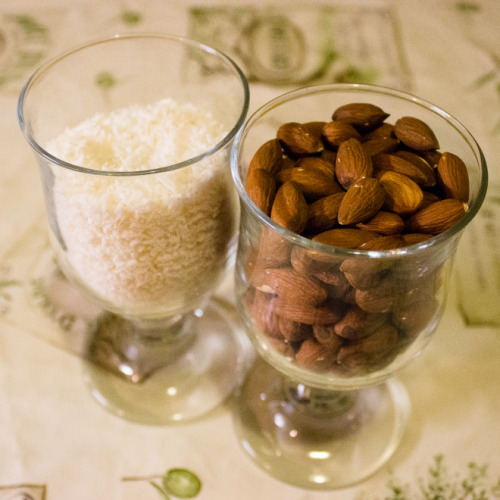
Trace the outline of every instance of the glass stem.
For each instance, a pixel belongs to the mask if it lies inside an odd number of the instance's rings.
[[[358,391],[332,391],[310,387],[290,380],[286,380],[284,385],[285,397],[288,403],[292,405],[295,410],[317,417],[334,417],[342,415],[351,410],[355,404],[358,396]]]

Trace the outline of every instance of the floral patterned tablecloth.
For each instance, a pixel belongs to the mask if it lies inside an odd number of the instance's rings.
[[[0,0],[0,370],[0,499],[162,499],[158,488],[169,469],[188,469],[202,481],[199,499],[333,500],[338,499],[500,498],[500,278],[499,247],[500,159],[500,5],[497,0],[390,1],[230,2],[147,0],[74,0]],[[386,465],[370,479],[354,487],[334,492],[306,491],[279,482],[254,465],[243,452],[232,429],[231,400],[199,422],[167,427],[146,427],[121,420],[98,407],[86,388],[78,343],[85,325],[81,323],[81,311],[63,311],[50,300],[39,279],[47,250],[41,189],[36,163],[17,125],[16,107],[19,90],[36,66],[49,56],[91,38],[128,31],[161,31],[193,37],[226,51],[243,67],[251,86],[251,110],[290,88],[322,82],[362,82],[391,86],[414,93],[449,111],[467,126],[483,148],[489,167],[491,183],[483,210],[465,234],[457,258],[448,306],[434,339],[422,355],[400,374],[413,402],[410,426],[399,449]],[[218,293],[232,302],[232,280],[230,275]],[[72,333],[73,345],[59,343],[58,332]]]

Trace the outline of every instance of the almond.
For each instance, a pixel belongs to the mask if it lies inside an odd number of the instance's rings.
[[[273,312],[279,316],[283,316],[298,322],[310,325],[323,325],[336,323],[342,315],[342,311],[338,303],[327,303],[324,305],[312,306],[295,301],[291,301],[285,297],[277,296],[270,299],[270,306]]]
[[[352,228],[333,228],[317,235],[312,238],[313,241],[337,247],[354,249],[371,239],[378,237],[376,232]]]
[[[358,180],[350,186],[340,204],[337,218],[340,225],[349,225],[365,221],[373,217],[380,209],[384,203],[385,195],[384,189],[377,179],[369,177],[365,177]]]
[[[306,197],[310,199],[317,199],[335,193],[342,191],[341,186],[335,181],[332,170],[328,171],[326,167],[327,163],[318,158],[311,162],[305,162],[301,166],[285,169],[280,171],[277,177],[278,182],[283,183],[292,181],[298,186]],[[317,165],[321,162],[324,165]]]
[[[311,127],[305,126],[296,122],[290,122],[280,126],[277,132],[277,137],[280,141],[286,152],[293,156],[297,157],[321,152],[324,148],[321,138],[318,138],[317,134],[310,131]]]
[[[402,234],[403,241],[404,239],[405,246],[409,246],[415,244],[421,243],[428,240],[428,239],[432,237],[432,235],[423,233],[408,233],[403,235]]]
[[[394,128],[394,134],[402,143],[409,147],[418,151],[425,151],[434,150],[439,148],[439,143],[432,129],[423,121],[415,117],[405,116],[396,121]]]
[[[469,199],[469,179],[466,165],[457,155],[447,152],[443,152],[437,165],[437,171],[438,183],[443,193],[446,198],[453,198],[461,201],[467,203]]]
[[[331,228],[336,224],[339,207],[345,193],[342,191],[322,198],[310,204],[308,208],[308,219],[306,228],[306,232],[313,233],[318,233],[323,232]]]
[[[405,224],[402,218],[397,214],[380,210],[374,217],[364,222],[358,223],[355,226],[360,229],[374,231],[382,235],[400,234],[404,230]]]
[[[400,173],[407,176],[415,182],[420,185],[426,184],[427,180],[427,177],[423,171],[412,162],[396,154],[377,154],[372,157],[372,160],[374,168],[374,172],[389,171]]]
[[[364,131],[373,129],[379,126],[390,115],[386,113],[379,107],[370,103],[351,103],[339,107],[335,110],[332,116],[332,119],[342,121],[350,124],[359,129]]]
[[[372,157],[375,155],[382,153],[390,153],[396,150],[396,149],[399,144],[398,140],[392,137],[382,137],[380,138],[374,138],[370,140],[363,142],[363,148],[368,156]]]
[[[281,168],[283,160],[283,153],[278,139],[273,139],[264,143],[256,152],[250,162],[249,168],[249,172],[255,169],[259,169],[268,171],[274,175],[278,173]]]
[[[295,342],[307,339],[312,337],[312,326],[297,322],[288,318],[281,316],[278,320],[279,329],[281,333],[286,340],[290,342]]]
[[[404,242],[401,235],[388,235],[384,236],[381,236],[368,241],[362,244],[359,248],[363,250],[378,251],[382,251],[394,249],[404,246]]]
[[[391,310],[394,299],[395,290],[390,280],[385,279],[374,287],[366,290],[357,289],[355,292],[355,302],[363,310],[368,312],[381,313],[389,312]]]
[[[271,211],[271,218],[281,226],[291,231],[301,234],[306,227],[308,210],[306,201],[304,196],[298,185],[290,181],[283,184],[277,191]]]
[[[379,126],[369,132],[364,134],[362,140],[365,142],[374,139],[393,138],[395,137],[393,133],[394,129],[394,125],[389,123],[385,122]]]
[[[373,333],[385,323],[387,318],[387,315],[383,313],[372,313],[364,311],[356,305],[353,305],[347,310],[345,314],[335,325],[334,330],[337,335],[343,338],[352,340],[365,337]]]
[[[464,216],[467,210],[467,205],[459,200],[450,198],[438,201],[420,210],[411,216],[406,222],[407,227],[409,231],[432,234],[438,234],[448,229]]]
[[[407,216],[415,212],[418,208],[423,198],[423,193],[421,188],[413,181],[408,177],[400,173],[389,171],[380,171],[375,174],[376,178],[380,181],[386,193],[384,205],[385,208],[402,216]]]
[[[352,184],[362,177],[371,177],[373,172],[373,166],[371,158],[369,157],[358,139],[353,138],[341,143],[337,152],[335,168],[337,179],[342,186],[347,190]]]
[[[276,182],[274,177],[270,171],[261,169],[253,169],[248,172],[246,180],[246,190],[249,196],[259,209],[267,215],[270,215],[271,209],[276,192]]]
[[[418,183],[423,187],[433,187],[436,183],[436,174],[434,168],[430,165],[428,161],[420,155],[411,151],[401,150],[394,153],[397,155],[414,164],[422,173],[426,181]]]
[[[360,362],[368,367],[374,363],[383,359],[397,347],[398,339],[398,331],[391,325],[384,325],[379,328],[370,336],[357,340],[351,342],[342,346],[338,354],[337,359],[339,363],[351,366]]]
[[[351,138],[361,139],[360,133],[350,124],[346,122],[338,121],[332,121],[325,124],[323,128],[322,133],[324,139],[329,146],[336,148],[343,142]]]
[[[262,292],[283,297],[293,302],[298,302],[304,305],[317,305],[325,301],[327,297],[327,293],[325,287],[317,280],[299,273],[292,268],[278,268],[274,269],[266,269],[253,275],[251,281],[251,285]]]
[[[335,334],[334,329],[334,325],[313,325],[313,334],[315,338],[320,344],[327,345],[331,349],[335,349],[337,353],[343,343],[343,339]]]
[[[269,306],[271,297],[267,294],[251,289],[246,293],[245,300],[248,311],[251,317],[260,331],[266,335],[273,338],[283,338],[283,337],[279,329],[279,318],[272,310]]]
[[[296,362],[300,367],[316,371],[325,371],[335,362],[338,350],[326,345],[321,344],[314,339],[308,339],[302,343],[296,354]]]

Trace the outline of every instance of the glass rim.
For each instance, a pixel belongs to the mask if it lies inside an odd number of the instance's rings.
[[[67,169],[93,175],[117,177],[140,176],[172,171],[198,163],[203,159],[211,156],[231,142],[244,123],[249,108],[250,94],[248,82],[242,70],[231,57],[215,48],[195,40],[182,36],[153,32],[137,32],[133,33],[114,34],[113,36],[102,37],[79,44],[56,55],[40,65],[33,73],[21,89],[17,104],[17,115],[19,125],[26,139],[35,152],[52,163]],[[82,51],[88,48],[108,43],[132,39],[156,39],[177,42],[188,47],[196,48],[201,51],[215,56],[226,62],[227,66],[231,68],[242,84],[243,96],[243,101],[239,116],[232,128],[228,131],[220,141],[200,154],[179,162],[167,165],[139,171],[123,171],[97,170],[67,162],[51,154],[37,142],[26,123],[24,110],[27,97],[31,88],[39,78],[59,62],[74,54]]]
[[[488,174],[485,157],[477,141],[465,126],[456,118],[434,104],[411,93],[387,87],[372,84],[340,83],[330,83],[298,88],[282,94],[269,101],[260,107],[248,117],[236,136],[232,146],[231,157],[231,170],[233,179],[241,201],[261,222],[294,245],[299,245],[306,248],[337,257],[346,257],[360,256],[377,259],[414,255],[427,248],[439,246],[461,232],[472,220],[479,210],[485,198],[488,184]],[[239,170],[240,146],[253,123],[270,111],[285,103],[307,95],[326,93],[334,91],[355,91],[365,94],[370,93],[389,96],[401,99],[426,109],[439,116],[452,126],[462,137],[466,141],[480,165],[480,185],[476,196],[472,204],[468,204],[468,209],[462,218],[447,230],[437,235],[432,235],[428,240],[399,248],[387,250],[367,250],[338,247],[314,241],[291,231],[281,226],[259,209],[251,199],[245,189]]]

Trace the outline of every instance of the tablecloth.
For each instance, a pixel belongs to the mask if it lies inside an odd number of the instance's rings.
[[[152,482],[159,481],[168,469],[183,468],[193,472],[203,483],[197,499],[248,499],[293,500],[414,498],[500,498],[500,265],[499,261],[500,141],[500,3],[496,0],[449,0],[254,2],[95,0],[0,0],[0,499],[161,499]],[[59,330],[83,327],[49,303],[37,278],[47,250],[41,185],[34,158],[17,125],[16,106],[20,89],[37,65],[54,54],[92,38],[131,31],[156,31],[188,36],[217,47],[232,56],[248,77],[251,93],[250,113],[269,99],[295,87],[326,82],[359,82],[390,86],[413,93],[445,109],[466,125],[482,147],[489,167],[490,185],[484,208],[464,234],[455,263],[451,289],[446,311],[431,344],[399,375],[413,402],[410,424],[398,450],[385,466],[366,481],[341,491],[307,491],[280,482],[256,466],[241,449],[232,426],[232,398],[200,421],[172,426],[143,426],[117,418],[95,403],[85,384],[83,360],[56,342],[50,335]],[[232,302],[232,280],[230,274],[217,294]]]

